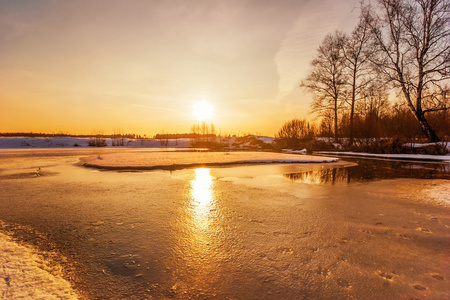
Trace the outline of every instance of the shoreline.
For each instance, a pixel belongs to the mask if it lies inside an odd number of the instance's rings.
[[[393,160],[421,162],[419,161],[428,162],[445,162],[450,163],[450,155],[435,155],[413,154],[378,154],[374,153],[354,152],[349,152],[317,151],[312,154],[325,155],[329,155],[346,157],[359,158],[364,158],[368,159],[375,158]]]

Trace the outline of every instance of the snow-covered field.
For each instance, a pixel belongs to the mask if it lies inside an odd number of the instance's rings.
[[[90,138],[83,138],[64,136],[62,137],[52,137],[48,138],[38,137],[0,137],[0,149],[33,148],[88,148],[96,148],[88,146]],[[190,147],[190,139],[177,139],[162,141],[155,139],[132,139],[124,138],[123,140],[123,147],[136,148],[155,148],[159,147],[180,148]],[[113,147],[113,142],[122,142],[122,139],[105,139],[106,147]],[[117,146],[118,149],[122,146]]]
[[[55,269],[54,265],[50,271],[46,261],[34,249],[20,245],[15,242],[7,235],[0,233],[0,279],[0,299],[78,299],[76,292],[71,287],[70,283],[61,277],[62,273]]]
[[[90,137],[83,138],[66,136],[58,137],[4,137],[0,136],[0,149],[37,148],[94,148],[96,147],[89,146]],[[124,147],[129,148],[186,148],[191,147],[191,139],[187,138],[173,139],[138,139],[120,138],[114,139],[109,138],[104,139],[105,147],[122,148]],[[266,144],[272,144],[276,138],[264,136],[253,136],[255,135],[244,138],[230,137],[217,138],[216,141],[221,143],[226,147],[230,149],[247,149],[258,148],[258,146],[252,145],[252,140],[258,140]]]

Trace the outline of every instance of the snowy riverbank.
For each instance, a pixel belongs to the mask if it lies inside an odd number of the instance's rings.
[[[0,149],[18,149],[41,148],[98,148],[89,146],[90,138],[86,137],[77,137],[64,136],[60,137],[0,137]],[[155,139],[139,139],[119,138],[117,139],[105,138],[105,147],[121,148],[125,147],[132,148],[157,148],[161,147],[176,148],[181,148],[190,147],[190,140],[186,138],[169,140],[167,142]],[[114,146],[116,143],[122,146]]]
[[[411,154],[376,154],[372,153],[352,152],[343,152],[321,151],[316,152],[316,154],[325,155],[342,156],[361,157],[389,159],[403,160],[426,161],[437,161],[450,162],[450,155],[433,155]]]

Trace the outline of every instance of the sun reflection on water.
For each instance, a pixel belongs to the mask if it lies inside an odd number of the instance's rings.
[[[197,226],[203,228],[208,225],[207,219],[210,215],[212,210],[214,209],[213,178],[210,174],[210,169],[200,168],[195,170],[195,178],[191,182],[191,188],[192,198],[191,206],[194,219]]]
[[[218,202],[215,177],[211,176],[210,169],[204,168],[194,169],[194,177],[189,181],[188,185],[189,191],[186,196],[183,208],[180,212],[179,219],[180,233],[177,248],[179,249],[178,256],[183,263],[183,267],[178,268],[177,272],[179,289],[186,291],[202,290],[207,286],[213,286],[217,283],[214,275],[219,269],[218,265],[223,258],[222,239],[223,232],[222,227],[222,219]]]

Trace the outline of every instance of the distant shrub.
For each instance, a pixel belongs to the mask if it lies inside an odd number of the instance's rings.
[[[306,143],[304,148],[305,148],[309,151],[326,151],[335,150],[335,146],[330,142],[321,140],[314,139],[307,143]]]
[[[358,152],[365,152],[379,154],[410,154],[410,150],[403,146],[403,144],[398,137],[391,139],[382,139],[366,140],[366,143],[360,144],[356,144],[346,147],[346,150]]]
[[[91,137],[88,142],[88,146],[95,147],[103,147],[107,146],[106,139],[101,137]]]
[[[447,146],[443,143],[438,143],[434,144],[428,144],[424,146],[418,147],[412,147],[407,145],[404,147],[409,148],[410,148],[412,153],[415,154],[439,155],[445,155],[449,153]]]
[[[298,150],[306,148],[309,150],[313,145],[316,149],[318,145],[312,144],[314,137],[315,127],[304,119],[299,119],[295,118],[287,122],[283,125],[275,136],[275,147],[278,149],[289,149]],[[306,146],[309,145],[309,147]]]
[[[306,149],[309,151],[326,151],[335,150],[335,146],[331,142],[320,140],[310,138],[300,139],[289,139],[286,138],[282,139],[275,139],[275,148],[279,150],[284,149],[288,149],[297,150]]]
[[[369,143],[358,145],[353,145],[346,149],[347,150],[359,152],[364,152],[380,154],[415,154],[438,155],[444,155],[448,154],[448,149],[444,143],[428,144],[424,146],[414,147],[399,138],[393,138],[391,139],[382,139],[374,140]]]
[[[295,118],[295,119],[291,120],[287,122],[283,125],[275,136],[278,139],[296,140],[308,138],[312,138],[314,135],[314,126],[310,125],[310,123],[303,119],[303,120]]]
[[[112,146],[124,146],[125,144],[125,139],[122,137],[118,137],[120,138],[113,138],[112,141]]]

